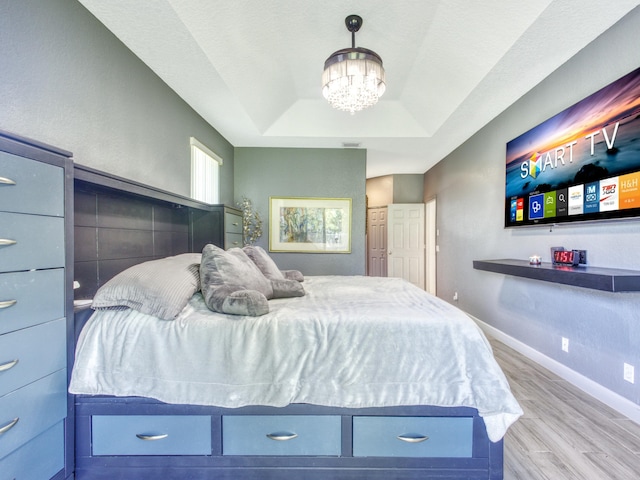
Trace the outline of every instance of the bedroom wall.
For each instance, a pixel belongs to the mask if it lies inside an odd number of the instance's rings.
[[[401,204],[404,203],[423,203],[423,193],[424,189],[423,184],[424,180],[423,175],[413,174],[393,174],[393,203]]]
[[[473,270],[473,259],[526,258],[533,254],[540,254],[549,262],[549,248],[555,245],[588,250],[589,265],[640,270],[640,220],[594,224],[516,229],[504,229],[505,146],[507,142],[639,66],[636,46],[640,7],[636,9],[587,47],[425,174],[425,199],[437,196],[437,215],[439,248],[437,274],[438,296],[452,302],[454,292],[458,292],[460,308],[538,352],[616,394],[628,400],[631,411],[638,412],[634,405],[640,405],[640,293],[608,293]],[[623,361],[636,367],[636,384],[631,384],[623,380]],[[569,354],[561,351],[562,336],[569,338]]]
[[[366,192],[368,199],[368,204],[370,208],[384,206],[394,203],[423,203],[424,177],[422,174],[394,174],[378,177],[370,178],[366,180]]]
[[[351,254],[339,254],[271,253],[272,257],[281,269],[299,269],[306,275],[361,275],[365,273],[366,252],[365,247],[365,221],[366,217],[365,196],[366,150],[357,149],[235,148],[235,168],[234,189],[237,203],[244,196],[250,199],[263,220],[263,234],[256,244],[268,251],[269,245],[268,227],[269,213],[269,197],[305,197],[352,198]]]
[[[366,180],[366,194],[368,198],[368,205],[370,208],[386,206],[387,205],[393,203],[394,181],[394,175],[386,175],[372,178]]]
[[[80,4],[74,0],[0,0],[0,96],[2,103],[0,110],[0,128],[72,151],[75,162],[185,196],[190,194],[190,156],[189,137],[194,136],[225,159],[221,175],[221,201],[233,203],[233,147],[181,99]]]

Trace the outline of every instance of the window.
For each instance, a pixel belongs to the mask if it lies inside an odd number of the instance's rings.
[[[223,163],[223,159],[193,137],[190,138],[191,152],[191,197],[197,200],[211,204],[215,204],[219,203],[219,168]]]

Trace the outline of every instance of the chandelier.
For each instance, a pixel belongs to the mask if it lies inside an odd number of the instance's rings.
[[[381,57],[373,51],[355,46],[355,34],[362,25],[362,18],[357,15],[349,15],[345,20],[346,27],[352,33],[352,47],[339,50],[335,52],[325,61],[322,78],[323,94],[333,108],[349,112],[353,114],[377,103],[378,99],[384,94],[386,88],[385,81],[385,73]]]

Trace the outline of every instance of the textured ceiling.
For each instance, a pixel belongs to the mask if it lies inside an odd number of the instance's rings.
[[[367,150],[367,178],[397,173],[421,173],[425,172],[637,5],[638,0],[393,0],[296,0],[79,0],[91,12],[196,111],[236,147],[342,147],[344,143],[356,143]],[[351,46],[351,36],[344,24],[345,16],[354,13],[364,18],[363,26],[356,36],[356,45],[373,50],[382,57],[386,72],[387,91],[377,105],[354,115],[332,109],[322,97],[320,82],[324,61],[334,51]]]

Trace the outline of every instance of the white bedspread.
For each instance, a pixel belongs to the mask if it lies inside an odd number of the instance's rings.
[[[508,428],[522,413],[484,335],[470,318],[458,309],[402,280],[393,278],[325,276],[305,278],[305,297],[269,301],[271,313],[260,317],[241,317],[214,313],[208,310],[200,294],[196,294],[175,321],[164,321],[132,310],[95,312],[80,335],[70,387],[70,393],[80,394],[151,397],[168,403],[210,405],[232,408],[249,405],[285,406],[291,402],[343,407],[371,407],[409,405],[464,406],[476,408],[484,420],[491,441],[500,440]]]

